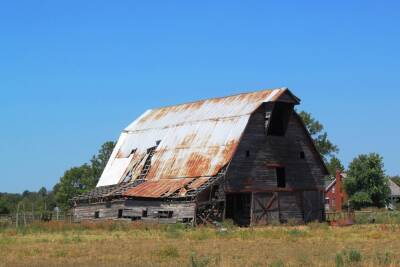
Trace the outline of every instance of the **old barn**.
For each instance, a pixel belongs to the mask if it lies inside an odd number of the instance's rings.
[[[95,190],[73,199],[75,221],[102,219],[140,220],[149,222],[172,223],[180,222],[193,224],[210,223],[230,218],[240,225],[258,225],[276,222],[298,221],[304,222],[324,219],[324,177],[327,173],[326,167],[317,151],[307,130],[294,108],[300,101],[289,89],[281,88],[206,100],[156,109],[146,111],[123,131]]]

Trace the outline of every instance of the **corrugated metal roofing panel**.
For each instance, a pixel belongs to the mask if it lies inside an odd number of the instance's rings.
[[[148,180],[206,177],[215,176],[220,169],[230,161],[245,129],[251,114],[263,103],[276,100],[287,91],[287,89],[275,89],[221,98],[212,99],[147,111],[124,130],[102,176],[99,181],[98,186],[105,186],[121,182],[129,171],[133,169],[133,179],[137,178],[143,166],[148,149],[157,145],[147,177]]]
[[[124,195],[130,197],[143,197],[152,198],[167,197],[182,188],[193,180],[191,177],[186,179],[164,179],[157,181],[146,181],[139,185],[127,191]]]

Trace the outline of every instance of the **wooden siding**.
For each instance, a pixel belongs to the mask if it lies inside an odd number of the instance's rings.
[[[74,209],[74,220],[77,222],[88,220],[128,219],[135,220],[142,220],[148,222],[168,223],[187,222],[194,222],[195,218],[195,203],[168,203],[160,201],[128,200],[120,201],[113,202],[108,205],[106,203],[81,205],[75,208]],[[160,213],[164,213],[172,212],[172,216],[169,218],[160,218]],[[122,211],[122,218],[117,218],[121,209]],[[99,212],[99,218],[95,219],[95,212]],[[144,218],[143,215],[147,215]]]
[[[325,169],[304,127],[297,114],[292,114],[290,118],[288,128],[284,136],[267,136],[265,129],[265,113],[272,110],[272,105],[264,105],[253,114],[244,133],[240,144],[228,170],[225,188],[227,193],[253,192],[252,222],[258,221],[257,224],[262,224],[279,217],[280,221],[295,220],[313,220],[322,218],[323,212],[323,193],[319,193],[323,190],[324,183]],[[276,167],[285,167],[286,188],[277,188]],[[276,202],[269,212],[265,213],[261,205],[266,205],[275,192],[277,192]],[[305,157],[301,159],[301,151]],[[274,213],[279,208],[279,213]]]

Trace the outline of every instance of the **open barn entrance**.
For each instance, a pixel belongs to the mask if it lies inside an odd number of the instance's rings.
[[[239,193],[237,194],[227,194],[226,197],[226,211],[225,218],[227,219],[231,219],[237,224],[240,226],[249,226],[250,224],[250,217],[251,211],[250,213],[251,205],[251,194],[249,193]]]

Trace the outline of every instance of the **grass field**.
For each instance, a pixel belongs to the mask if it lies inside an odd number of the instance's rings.
[[[165,226],[133,224],[118,224],[110,223],[71,225],[59,223],[37,224],[17,230],[10,228],[0,228],[0,266],[400,266],[400,225],[359,225],[343,228],[331,228],[324,224],[311,224],[307,226],[298,226],[286,227],[280,226],[242,229],[229,226],[222,230],[204,227],[189,229],[181,225]]]

